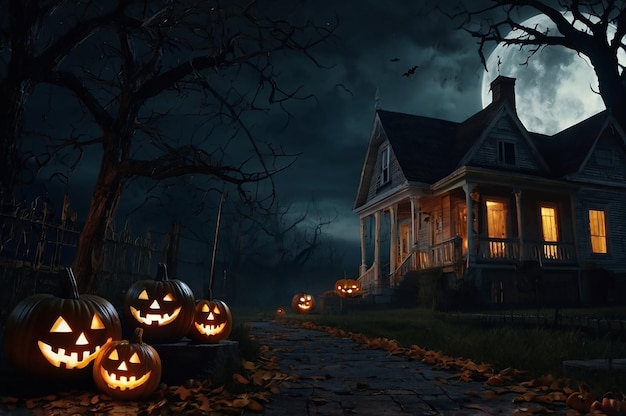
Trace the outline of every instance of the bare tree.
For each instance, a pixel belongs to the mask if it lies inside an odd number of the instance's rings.
[[[324,230],[336,219],[315,213],[312,205],[299,213],[289,204],[282,204],[277,199],[271,207],[238,205],[240,209],[230,210],[237,215],[226,220],[231,224],[231,228],[223,230],[224,238],[223,243],[226,247],[227,257],[232,289],[231,300],[236,303],[239,288],[238,281],[247,280],[253,288],[271,287],[276,297],[286,297],[291,289],[287,283],[294,285],[303,284],[307,270],[316,269],[314,263],[319,260],[330,269],[333,265],[332,254],[323,252],[331,244],[325,237]]]
[[[102,263],[105,232],[115,214],[124,186],[129,178],[138,176],[157,180],[184,175],[200,174],[235,185],[244,199],[251,197],[243,189],[243,184],[267,180],[294,162],[293,156],[270,144],[264,145],[255,139],[250,128],[250,112],[268,111],[271,106],[283,106],[288,100],[308,98],[295,86],[288,90],[279,86],[277,64],[285,53],[299,53],[316,65],[311,49],[331,36],[333,30],[305,21],[298,25],[258,13],[256,1],[182,0],[157,1],[145,0],[118,0],[118,8],[124,13],[102,12],[107,25],[102,24],[99,31],[68,53],[63,64],[33,76],[37,81],[56,85],[71,91],[87,110],[99,132],[99,137],[74,135],[57,146],[55,151],[77,149],[80,156],[87,147],[97,146],[101,155],[93,193],[73,264],[78,284],[84,292],[92,292]]]
[[[567,0],[551,1],[529,0],[494,0],[489,2],[489,6],[478,9],[461,8],[453,12],[445,11],[450,17],[461,19],[460,28],[479,40],[478,53],[486,69],[486,60],[484,54],[485,46],[489,44],[500,43],[514,47],[530,46],[528,59],[543,48],[558,45],[575,51],[588,57],[593,66],[599,82],[599,93],[603,100],[608,111],[618,120],[622,128],[626,129],[626,72],[624,72],[624,62],[619,61],[618,56],[626,53],[626,4],[620,0]],[[522,17],[531,14],[543,14],[556,25],[558,33],[533,27],[524,26]],[[511,30],[519,30],[519,36],[507,37]],[[612,30],[611,25],[615,30],[615,36],[611,35]]]
[[[11,205],[15,197],[15,189],[22,183],[27,162],[32,155],[21,150],[20,142],[23,132],[24,113],[29,98],[40,81],[58,68],[63,59],[78,45],[90,37],[94,32],[118,18],[123,14],[128,1],[121,1],[106,10],[99,9],[97,14],[92,13],[94,6],[90,2],[61,0],[36,1],[32,0],[4,0],[0,6],[0,94],[1,98],[0,103],[0,196],[2,205]]]

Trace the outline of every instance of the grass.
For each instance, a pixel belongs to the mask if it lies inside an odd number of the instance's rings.
[[[475,361],[492,364],[497,369],[511,367],[528,372],[530,376],[552,375],[556,377],[565,377],[562,361],[573,359],[626,358],[626,342],[611,338],[607,335],[579,328],[552,328],[543,324],[533,324],[530,318],[525,325],[471,319],[467,314],[440,313],[422,309],[411,308],[407,309],[386,309],[356,310],[340,314],[288,315],[294,319],[314,322],[320,325],[336,327],[349,331],[363,334],[369,337],[384,337],[397,340],[403,346],[415,345],[456,357],[469,358]],[[579,381],[600,394],[608,391],[626,393],[626,373],[595,374]],[[626,308],[602,309],[576,309],[558,311],[565,316],[581,316],[597,318],[625,319]],[[530,310],[499,312],[495,313],[535,316],[540,315],[554,316],[555,310]]]

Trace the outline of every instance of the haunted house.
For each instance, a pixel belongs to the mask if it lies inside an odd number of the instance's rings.
[[[520,304],[532,293],[551,303],[570,304],[591,303],[600,291],[609,299],[615,292],[611,289],[626,271],[626,134],[606,110],[552,136],[528,131],[517,116],[515,101],[515,79],[499,76],[491,83],[492,103],[461,123],[377,109],[361,173],[353,209],[361,221],[361,260],[359,281],[366,297],[384,296],[401,286],[404,279],[436,275],[445,291],[462,282],[471,283],[488,302],[498,304]]]

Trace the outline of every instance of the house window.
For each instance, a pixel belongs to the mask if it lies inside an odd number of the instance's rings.
[[[558,259],[558,245],[556,244],[558,240],[558,236],[556,212],[556,208],[548,206],[541,206],[540,210],[544,244],[543,247],[543,253],[545,258],[550,259]]]
[[[506,217],[507,213],[505,203],[500,201],[490,201],[486,201],[487,224],[490,256],[493,258],[507,258],[507,250],[505,238],[507,233],[506,224]]]
[[[381,157],[381,164],[380,181],[381,185],[387,183],[390,179],[389,164],[390,154],[390,150],[388,146],[382,149],[380,157]]]
[[[606,225],[605,212],[602,210],[597,210],[589,209],[589,226],[590,232],[592,253],[603,254],[607,254],[607,244]]]
[[[515,165],[515,144],[511,142],[499,141],[498,144],[498,162],[504,164]]]

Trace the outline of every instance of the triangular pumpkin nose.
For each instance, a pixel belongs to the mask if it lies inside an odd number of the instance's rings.
[[[155,299],[151,305],[150,304],[150,309],[160,309],[160,306],[156,300]]]
[[[122,361],[120,365],[119,365],[117,369],[123,371],[127,371],[128,369],[127,365],[126,365],[125,361]]]
[[[89,343],[83,331],[81,333],[76,342],[75,345],[88,345]]]

